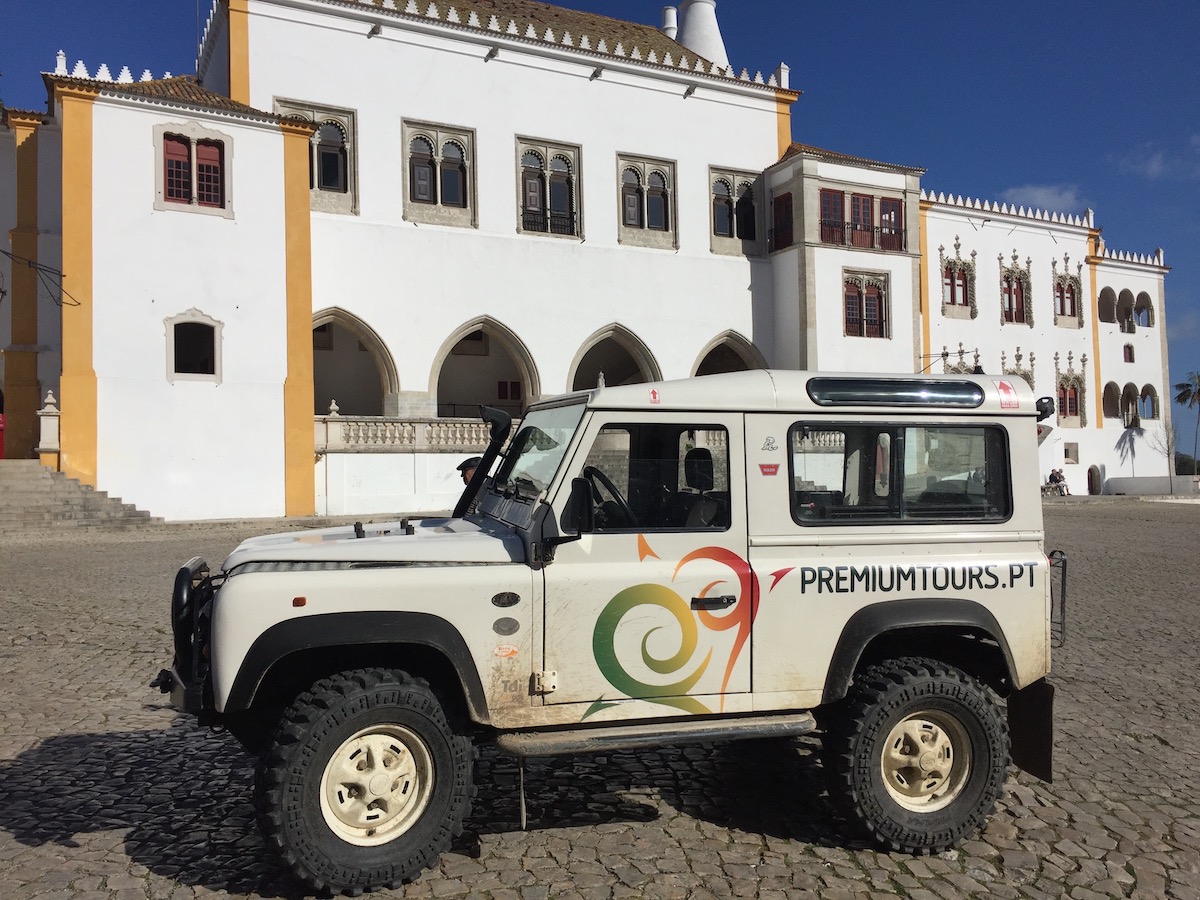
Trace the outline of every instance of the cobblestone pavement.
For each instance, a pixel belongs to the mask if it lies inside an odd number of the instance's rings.
[[[466,832],[435,868],[406,889],[379,896],[527,900],[558,896],[592,898],[828,898],[1072,897],[1200,898],[1200,690],[1194,636],[1200,592],[1200,505],[1128,501],[1047,505],[1049,544],[1070,553],[1070,632],[1067,647],[1056,653],[1058,778],[1052,786],[1015,776],[985,833],[955,852],[923,859],[883,853],[849,838],[819,798],[818,768],[808,743],[739,744],[571,758],[528,766],[529,830],[520,831],[515,764],[485,751],[478,768],[480,794]],[[265,527],[223,524],[201,528],[165,526],[117,534],[33,534],[0,537],[0,677],[7,688],[0,704],[0,898],[295,897],[298,888],[265,852],[251,813],[252,765],[230,737],[197,729],[168,709],[146,684],[170,656],[166,605],[174,568],[193,554],[217,561],[240,539]]]

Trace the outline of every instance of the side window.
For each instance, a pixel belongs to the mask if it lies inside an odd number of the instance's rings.
[[[792,515],[799,524],[852,524],[867,521],[1002,521],[1012,513],[1006,438],[1002,429],[992,426],[795,425],[791,431]]]
[[[709,425],[649,424],[614,424],[602,428],[588,455],[582,474],[591,483],[598,532],[640,530],[725,530],[730,526],[728,436],[724,428]]]

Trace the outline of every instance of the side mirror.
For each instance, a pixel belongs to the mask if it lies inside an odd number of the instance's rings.
[[[1038,414],[1038,422],[1042,421],[1055,414],[1056,406],[1054,398],[1050,397],[1041,397],[1036,402],[1036,407]]]
[[[591,484],[586,478],[578,477],[572,480],[570,495],[560,523],[562,532],[568,535],[577,536],[595,531],[595,512]]]

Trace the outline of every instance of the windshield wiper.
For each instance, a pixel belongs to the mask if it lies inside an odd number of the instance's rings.
[[[530,500],[535,499],[540,494],[541,490],[533,480],[527,477],[519,476],[513,480],[513,485],[516,495],[522,499],[526,499]]]

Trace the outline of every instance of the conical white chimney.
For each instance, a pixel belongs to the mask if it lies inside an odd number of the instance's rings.
[[[716,0],[682,0],[678,8],[679,22],[678,42],[692,51],[724,68],[729,68],[730,64],[716,14]]]
[[[667,37],[673,40],[676,38],[678,31],[678,12],[676,8],[672,6],[665,6],[662,11],[662,25],[661,30]]]

